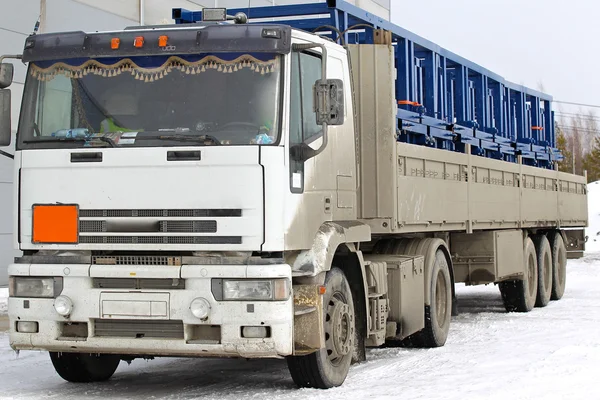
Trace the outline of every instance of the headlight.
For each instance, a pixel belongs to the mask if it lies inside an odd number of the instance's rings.
[[[261,280],[221,279],[213,280],[213,292],[216,300],[223,301],[231,300],[252,301],[269,301],[288,300],[290,293],[290,284],[288,279]]]
[[[43,278],[39,277],[10,277],[9,282],[9,297],[51,298],[55,297],[62,292],[63,278],[61,277],[50,278],[46,277]]]

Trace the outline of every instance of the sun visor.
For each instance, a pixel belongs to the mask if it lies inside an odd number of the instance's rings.
[[[197,28],[146,29],[96,33],[73,32],[42,34],[29,36],[26,40],[23,56],[23,62],[78,58],[93,58],[162,55],[176,55],[215,52],[264,53],[285,54],[291,52],[291,27],[284,25],[261,24],[243,25],[211,25],[203,26],[199,24]],[[115,46],[116,39],[118,39],[119,46]],[[165,46],[165,36],[169,39]],[[144,37],[140,46],[140,37]]]

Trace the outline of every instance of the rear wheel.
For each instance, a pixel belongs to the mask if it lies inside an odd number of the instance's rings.
[[[561,299],[564,293],[566,285],[566,278],[567,250],[562,236],[559,231],[554,231],[549,236],[552,258],[552,283],[551,300],[557,300]]]
[[[423,348],[439,347],[445,344],[449,331],[453,302],[453,286],[448,261],[443,250],[446,242],[437,238],[419,239],[382,240],[374,247],[374,253],[381,254],[399,254],[411,256],[424,256],[425,271],[432,271],[426,274],[430,281],[424,283],[429,286],[429,305],[424,305],[424,329],[401,341],[393,340],[387,342],[389,346],[425,347]]]
[[[537,255],[538,273],[538,288],[535,306],[538,307],[544,307],[549,303],[552,289],[552,256],[549,242],[545,235],[541,234],[533,237],[534,242]]]
[[[79,383],[90,382],[96,382],[108,380],[115,373],[120,361],[120,357],[116,355],[100,354],[66,353],[50,352],[50,357],[53,365],[57,373],[66,381]]]
[[[449,331],[452,308],[452,289],[448,263],[446,257],[441,249],[437,249],[433,262],[430,283],[430,305],[425,307],[424,311],[425,315],[425,325],[424,329],[409,337],[408,340],[413,346],[430,348],[443,346],[446,342]]]
[[[538,274],[537,257],[535,247],[531,239],[527,238],[524,242],[524,258],[525,268],[523,280],[514,280],[501,282],[499,286],[505,308],[510,312],[528,312],[532,310],[536,302],[538,287]]]
[[[338,268],[334,267],[327,273],[325,281],[326,291],[323,297],[323,306],[325,341],[325,348],[305,356],[293,356],[287,357],[287,364],[293,380],[300,387],[320,388],[325,389],[341,385],[346,378],[351,364],[355,341],[355,313],[351,289],[344,273]]]

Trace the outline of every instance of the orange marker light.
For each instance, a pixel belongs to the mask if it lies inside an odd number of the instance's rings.
[[[33,205],[33,222],[32,243],[62,244],[71,243],[69,244],[78,243],[78,205]]]
[[[168,36],[164,35],[160,36],[159,35],[158,42],[158,46],[161,47],[166,47],[167,45],[168,40]]]
[[[320,286],[318,287],[319,293],[320,295],[324,295],[326,292],[326,286]]]
[[[134,43],[134,47],[139,48],[143,47],[144,41],[144,37],[140,36],[136,37],[135,36]]]
[[[115,50],[119,48],[120,44],[120,39],[118,38],[112,38],[111,41],[111,49]]]

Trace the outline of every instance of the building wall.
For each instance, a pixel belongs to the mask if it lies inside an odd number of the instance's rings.
[[[142,16],[145,24],[171,23],[171,8],[178,7],[197,10],[204,6],[213,7],[239,8],[248,6],[248,0],[101,0],[1,0],[3,9],[0,15],[0,54],[20,54],[25,39],[32,31],[39,16],[41,20],[40,32],[51,32],[77,30],[89,31],[118,30],[127,26],[138,25]],[[7,266],[19,252],[13,248],[13,219],[14,207],[12,203],[13,175],[13,161],[0,155],[0,287],[7,284]],[[12,119],[13,135],[16,131],[20,105],[26,73],[26,66],[20,62],[7,60],[15,65],[15,77],[12,87]],[[389,20],[391,0],[348,0],[349,2]],[[312,3],[319,0],[251,0],[251,6],[259,6]],[[14,154],[14,138],[12,145],[1,150]],[[143,13],[140,13],[140,4],[143,4]]]
[[[9,54],[18,54],[22,52],[24,40],[32,32],[40,11],[39,0],[2,0],[3,9],[0,15],[0,55]],[[6,269],[13,257],[19,254],[13,247],[12,226],[12,217],[14,208],[12,203],[13,161],[6,157],[0,155],[0,286],[7,285],[7,278]],[[25,65],[16,60],[6,60],[13,63],[15,67],[14,82],[10,88],[12,96],[12,108],[11,116],[13,135],[16,131],[20,103],[26,71]],[[11,154],[14,154],[14,146],[9,146],[1,149]]]

